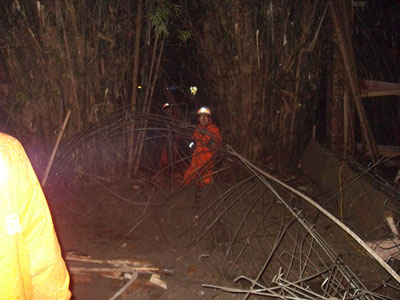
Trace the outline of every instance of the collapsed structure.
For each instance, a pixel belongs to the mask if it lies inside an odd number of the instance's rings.
[[[215,182],[201,189],[194,184],[185,187],[179,184],[180,174],[190,160],[190,154],[182,149],[180,157],[171,165],[162,167],[151,159],[157,151],[161,152],[164,144],[154,132],[164,132],[168,138],[167,130],[176,130],[183,140],[189,141],[192,129],[185,124],[171,126],[163,131],[165,118],[152,116],[148,119],[148,127],[136,129],[145,131],[148,138],[143,146],[149,159],[144,158],[137,174],[123,178],[135,191],[131,198],[119,198],[134,205],[134,199],[141,193],[149,192],[146,197],[150,203],[155,191],[159,189],[164,200],[156,203],[162,207],[158,213],[162,215],[172,211],[174,215],[164,229],[168,235],[177,237],[177,242],[196,247],[202,251],[201,259],[218,284],[205,282],[203,286],[229,293],[242,294],[244,298],[258,297],[285,299],[396,299],[400,290],[399,265],[396,255],[392,255],[385,261],[368,246],[366,238],[372,240],[380,237],[392,241],[391,249],[398,253],[394,235],[385,223],[385,214],[381,213],[390,208],[397,219],[396,190],[378,192],[364,180],[358,189],[358,179],[366,177],[367,172],[350,172],[345,161],[335,160],[335,156],[316,144],[305,152],[302,162],[305,173],[309,172],[309,178],[331,178],[335,184],[330,190],[327,186],[316,185],[301,174],[271,175],[265,166],[256,166],[230,148],[221,148],[213,175]],[[122,175],[111,168],[104,168],[110,160],[117,166],[124,163],[114,151],[117,129],[96,128],[95,133],[101,134],[102,139],[91,139],[89,134],[84,144],[79,141],[75,145],[71,142],[60,155],[53,169],[58,171],[58,176],[52,178],[51,184],[60,184],[57,180],[69,174],[66,169],[79,170],[79,185],[96,185],[117,180]],[[91,151],[89,155],[101,148],[102,161],[82,159],[89,152],[77,146],[83,146]],[[362,199],[363,195],[370,196],[374,193],[381,194],[379,202],[376,195],[370,203]],[[77,165],[67,166],[64,162],[73,153]],[[188,208],[197,196],[198,205],[188,212]],[[314,169],[307,169],[307,155],[311,156],[310,164]],[[144,210],[141,219],[150,212]],[[128,235],[135,230],[136,225],[129,230]],[[326,155],[318,160],[318,154]],[[142,203],[137,209],[143,209]],[[182,229],[182,224],[189,224]]]

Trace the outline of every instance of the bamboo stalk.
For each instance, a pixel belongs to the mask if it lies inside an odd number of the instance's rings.
[[[73,0],[66,0],[65,2],[69,17],[70,17],[70,22],[72,29],[72,33],[74,44],[76,50],[74,54],[75,54],[77,65],[79,72],[82,72],[84,67],[83,62],[83,50],[80,42],[81,42],[80,36],[77,24],[77,19]]]
[[[328,1],[333,24],[338,38],[340,50],[342,55],[346,72],[355,103],[358,114],[363,135],[366,141],[367,147],[369,151],[371,160],[376,163],[378,156],[378,152],[376,144],[371,131],[369,123],[366,117],[365,111],[361,101],[361,94],[358,82],[357,74],[355,68],[355,64],[352,50],[350,50],[348,43],[350,43],[350,39],[348,36],[348,32],[344,26],[340,24],[340,21],[346,22],[348,19],[342,20],[346,17],[346,13],[342,6],[345,2],[340,1],[339,5],[332,0]]]
[[[70,266],[69,269],[72,273],[80,274],[85,273],[100,273],[106,275],[110,273],[114,274],[131,272],[129,273],[158,273],[171,274],[174,272],[169,269],[163,269],[156,267],[149,266],[147,262],[143,261],[134,261],[126,259],[103,259],[105,260],[92,258],[88,256],[82,256],[71,254],[67,254],[65,258],[69,263],[82,263],[87,265],[85,266]]]
[[[394,90],[378,91],[372,91],[370,92],[366,91],[362,91],[361,96],[361,97],[365,98],[370,97],[390,96],[395,95],[400,96],[400,89],[396,89],[398,90]]]
[[[138,79],[139,75],[139,68],[140,48],[140,44],[142,21],[143,0],[138,0],[137,8],[137,12],[135,34],[134,48],[133,61],[133,67],[132,90],[130,102],[130,107],[129,111],[134,112],[136,108],[137,102]],[[132,134],[128,136],[128,167],[127,171],[129,177],[132,173],[131,166],[135,158],[135,149],[134,145],[135,139],[135,134],[134,130],[135,124],[128,121],[128,133],[130,129],[132,132]]]
[[[131,277],[128,282],[113,295],[109,300],[114,300],[118,298],[129,286],[133,284],[133,282],[137,279],[138,275],[138,273],[136,272],[132,274],[131,273]]]
[[[137,102],[137,91],[138,87],[139,69],[140,47],[141,30],[142,24],[142,16],[143,4],[143,0],[138,0],[137,9],[136,23],[135,32],[134,51],[133,56],[133,69],[132,88],[131,99],[130,104],[131,106],[130,110],[133,111]]]
[[[301,82],[302,59],[304,49],[301,49],[298,58],[295,76],[295,88],[292,106],[292,113],[289,128],[289,152],[293,151],[293,147],[294,141],[296,120],[297,116],[298,106],[298,98],[300,90]]]
[[[61,130],[58,135],[55,146],[54,147],[50,158],[46,168],[42,182],[42,186],[44,187],[46,183],[48,176],[50,170],[56,153],[63,134],[66,128],[66,126],[70,117],[71,113],[71,109],[70,111],[69,109],[64,120]]]
[[[69,74],[72,87],[72,95],[73,93],[72,99],[73,97],[72,102],[77,110],[78,110],[78,113],[76,114],[78,126],[77,125],[78,130],[81,129],[82,124],[80,115],[79,110],[80,112],[81,106],[79,105],[78,98],[77,85],[76,78],[74,74],[73,69],[71,55],[70,46],[68,43],[65,25],[63,21],[62,25],[63,33],[63,38],[65,46],[65,50],[66,58],[68,66],[68,72]]]
[[[294,194],[298,196],[317,209],[323,214],[327,217],[352,238],[371,256],[392,276],[394,280],[400,283],[400,275],[395,272],[377,253],[370,248],[371,247],[341,221],[311,198],[294,188],[285,183],[274,176],[262,170],[247,160],[231,148],[229,148],[229,152],[233,155],[237,157],[243,162],[251,169],[255,171],[276,183],[285,188]]]
[[[86,273],[99,273],[103,274],[116,273],[126,273],[130,272],[147,273],[159,272],[161,271],[159,268],[155,267],[139,267],[127,266],[125,267],[70,267],[68,268],[71,273],[79,274]]]
[[[89,256],[84,256],[66,253],[68,254],[64,258],[68,261],[74,261],[86,263],[99,264],[109,264],[115,266],[130,266],[135,267],[139,266],[143,267],[147,267],[148,263],[144,261],[135,261],[124,259],[112,259],[114,260],[106,259],[105,260],[92,258]]]
[[[349,145],[349,120],[350,116],[349,109],[349,99],[348,86],[346,83],[344,88],[343,103],[343,135],[344,155],[350,149]]]
[[[165,38],[162,38],[160,49],[156,66],[156,70],[154,72],[154,77],[151,84],[151,89],[150,94],[148,98],[146,96],[146,104],[143,108],[147,110],[145,112],[146,116],[148,114],[150,110],[150,106],[153,95],[154,89],[156,83],[158,71],[162,55],[164,44]],[[135,169],[134,172],[136,175],[136,173],[138,169],[142,151],[143,147],[143,143],[145,132],[146,131],[142,131],[141,134],[138,152],[136,156],[137,157],[137,161],[135,165]],[[148,120],[146,117],[145,121],[144,128],[147,127]]]

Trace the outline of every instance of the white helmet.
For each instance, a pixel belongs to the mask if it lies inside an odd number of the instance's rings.
[[[199,115],[203,114],[211,116],[212,114],[211,115],[211,110],[207,107],[201,107],[197,112],[198,116]]]

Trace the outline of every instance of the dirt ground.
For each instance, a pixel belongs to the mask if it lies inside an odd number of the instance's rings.
[[[92,186],[85,186],[78,191],[72,192],[69,188],[49,187],[46,193],[58,236],[71,276],[71,291],[75,300],[132,299],[152,300],[157,299],[243,299],[243,295],[226,293],[213,289],[202,287],[202,284],[221,285],[232,285],[232,278],[226,282],[214,272],[218,262],[201,246],[193,246],[189,230],[198,215],[202,205],[195,187],[191,187],[179,193],[177,201],[169,197],[171,193],[168,183],[161,189],[142,188],[136,185],[110,182]],[[368,279],[372,275],[383,271],[372,268],[367,257],[360,255],[360,249],[333,226],[321,218],[318,225],[319,232],[343,254],[345,261],[353,264],[354,270],[361,279]],[[109,264],[94,264],[74,260],[78,257],[86,259],[106,261],[128,260],[140,268],[137,279],[118,297],[113,297],[129,281],[127,277],[132,271],[113,272]],[[91,270],[95,267],[104,267],[103,272],[77,272],[78,266]],[[312,191],[317,192],[315,186],[310,186],[305,182],[298,183]],[[161,284],[151,283],[151,277],[158,274]]]
[[[101,260],[127,260],[138,263],[138,266],[158,269],[150,272],[139,271],[138,277],[130,287],[126,289],[118,299],[150,299],[236,299],[234,295],[221,294],[221,292],[201,287],[202,283],[215,284],[206,264],[213,264],[209,260],[204,264],[203,254],[198,248],[186,245],[184,240],[178,236],[192,221],[198,207],[194,207],[193,202],[195,190],[191,189],[182,194],[187,199],[172,207],[165,205],[160,207],[160,202],[165,201],[167,194],[151,191],[141,192],[134,186],[116,185],[108,190],[100,186],[85,189],[75,193],[70,193],[65,190],[55,189],[49,191],[47,196],[58,236],[71,276],[71,291],[75,300],[109,299],[129,281],[123,275],[130,272],[117,274],[117,279],[104,276],[98,273],[77,273],[71,268],[79,266],[90,267],[94,264],[85,264],[68,259],[70,257],[86,257]],[[159,279],[166,284],[166,289],[150,282],[152,273],[159,275]]]

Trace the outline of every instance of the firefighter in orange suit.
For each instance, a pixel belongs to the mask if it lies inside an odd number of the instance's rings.
[[[193,181],[195,181],[197,185],[202,186],[211,183],[216,149],[221,145],[222,141],[218,127],[212,123],[211,114],[211,110],[206,107],[202,107],[197,112],[199,120],[199,123],[192,136],[192,140],[191,144],[193,148],[192,160],[190,165],[184,174],[183,183],[188,184]]]
[[[60,247],[55,232],[48,206],[43,192],[29,160],[21,144],[13,137],[0,133],[0,264],[0,299],[39,300],[59,300],[70,299],[71,295],[69,288],[69,275],[64,261],[61,255]]]

